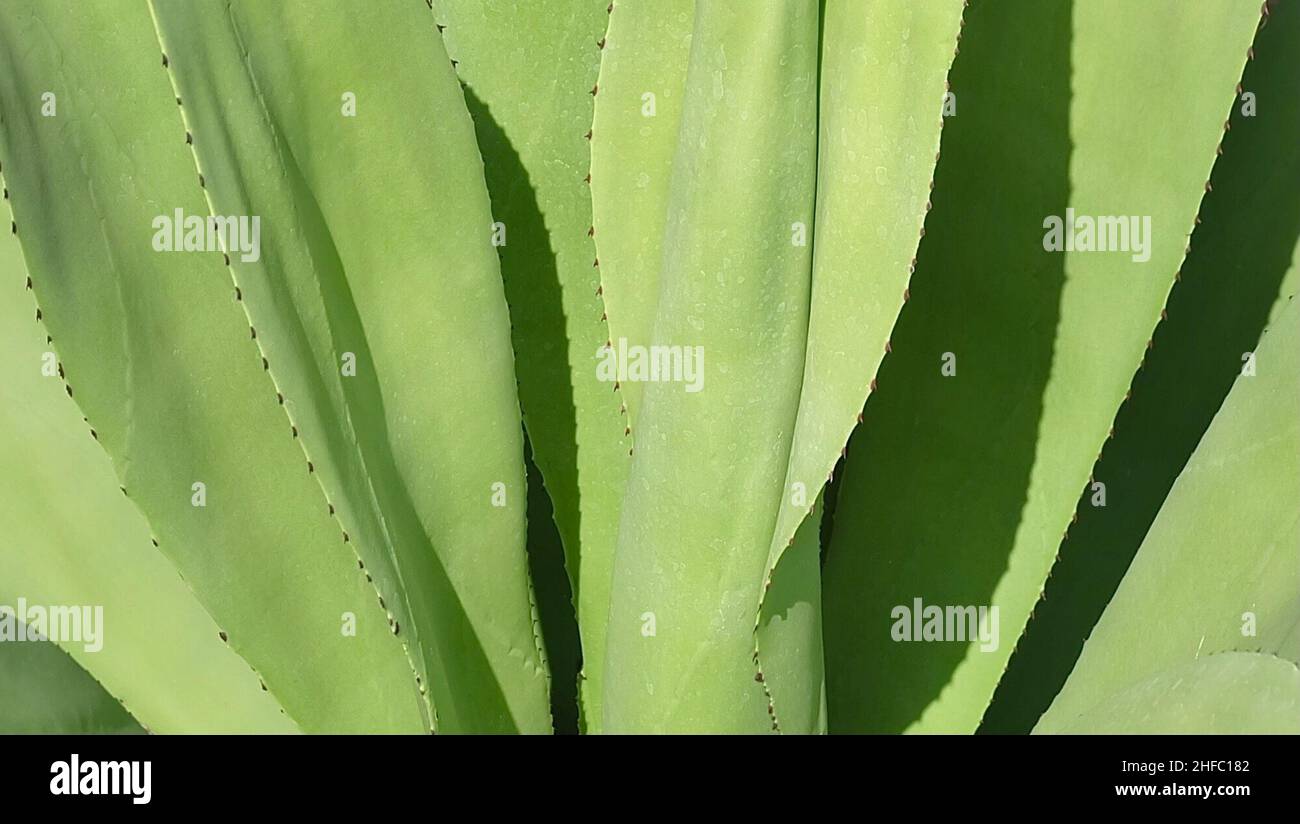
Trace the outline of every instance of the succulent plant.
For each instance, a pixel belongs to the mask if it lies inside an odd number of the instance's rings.
[[[0,529],[0,730],[63,732],[1300,732],[1300,316],[1295,305],[1300,231],[1300,8],[1292,1],[1036,0],[390,0],[382,1],[10,0],[0,5],[0,172],[12,229],[0,239]]]

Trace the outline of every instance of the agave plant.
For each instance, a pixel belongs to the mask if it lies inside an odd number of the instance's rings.
[[[1300,311],[1294,306],[1300,231],[1300,7],[1252,0],[761,0],[329,0],[8,0],[0,6],[0,170],[12,229],[0,241],[0,416],[0,727],[10,731],[300,732],[1019,732],[1300,731]]]

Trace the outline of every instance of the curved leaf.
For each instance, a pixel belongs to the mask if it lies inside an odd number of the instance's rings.
[[[1256,3],[1230,2],[971,3],[951,76],[959,112],[946,126],[934,195],[908,303],[899,319],[859,436],[851,443],[825,575],[828,704],[833,731],[974,731],[1046,580],[1076,501],[1152,334],[1182,256],[1258,17]],[[1128,238],[1127,251],[1051,251],[1050,217],[1066,222],[1074,216],[1150,219],[1150,230]],[[941,640],[893,640],[901,616],[918,608],[985,608],[993,638],[972,642],[966,632]],[[1009,111],[1025,115],[1015,129],[1006,127]],[[1115,89],[1139,89],[1141,104]]]
[[[1260,653],[1224,652],[1162,671],[1109,697],[1102,704],[1050,731],[1063,733],[1114,734],[1300,734],[1300,668],[1293,662]]]
[[[761,672],[771,705],[774,726],[786,733],[826,733],[827,726],[821,617],[821,553],[820,534],[825,508],[819,500],[813,511],[802,523],[763,595],[762,609],[755,632],[756,668]]]
[[[673,169],[654,345],[681,347],[683,359],[703,352],[702,383],[651,382],[646,387],[620,530],[609,616],[604,717],[609,731],[762,731],[771,727],[766,697],[755,677],[753,662],[755,613],[789,452],[803,366],[809,294],[810,248],[796,244],[791,224],[812,219],[815,168],[817,3],[810,1],[752,7],[702,0],[697,5],[680,136]]]
[[[0,602],[12,607],[23,597],[29,604],[102,607],[102,648],[92,652],[74,641],[67,650],[93,677],[68,675],[69,697],[86,697],[90,690],[79,683],[97,680],[121,698],[146,727],[155,732],[283,732],[297,729],[272,698],[259,688],[257,674],[219,638],[219,629],[163,555],[151,545],[149,524],[120,490],[107,454],[94,440],[75,403],[68,399],[42,325],[34,320],[35,304],[23,287],[27,276],[16,237],[7,233],[0,237],[0,404],[0,527],[6,536],[5,550],[0,553]],[[25,690],[47,676],[52,685],[73,667],[50,663],[50,669],[34,672]],[[56,661],[59,656],[34,652],[14,655],[15,667]]]
[[[1262,340],[1257,352],[1257,375],[1241,376],[1176,482],[1123,581],[1086,644],[1072,674],[1036,729],[1048,732],[1072,728],[1074,720],[1118,692],[1163,670],[1187,665],[1210,654],[1231,651],[1268,652],[1300,662],[1300,518],[1294,502],[1300,498],[1300,309],[1293,298]]]
[[[415,4],[290,3],[233,2],[220,6],[155,0],[155,16],[213,215],[260,215],[262,251],[255,261],[231,252],[231,269],[263,355],[319,480],[430,690],[439,731],[550,731],[546,673],[534,632],[525,548],[526,489],[508,316],[491,236],[491,217],[473,129],[454,73],[427,10]],[[285,49],[286,40],[312,47]]]
[[[1078,522],[1071,526],[1045,588],[981,725],[981,732],[1028,733],[1062,688],[1088,637],[1115,592],[1177,478],[1224,401],[1269,320],[1300,284],[1300,266],[1294,265],[1300,231],[1300,117],[1300,97],[1294,94],[1293,60],[1300,47],[1300,4],[1279,4],[1255,39],[1253,57],[1242,78],[1243,93],[1211,175],[1212,191],[1205,197],[1186,261],[1168,302],[1166,314],[1113,426],[1115,433],[1093,471],[1093,479],[1078,506]]]
[[[695,13],[695,0],[623,0],[612,10],[602,52],[591,142],[591,194],[595,243],[600,262],[600,277],[611,342],[619,349],[651,345],[657,311],[664,236],[674,155],[677,147]],[[620,385],[630,424],[635,431],[644,385],[643,381],[627,380]]]
[[[209,215],[147,7],[117,2],[90,6],[16,2],[0,6],[0,156],[37,301],[75,399],[112,459],[118,479],[153,527],[159,544],[241,656],[257,669],[274,696],[305,731],[416,731],[428,729],[410,665],[326,502],[267,375],[220,252],[164,253],[153,248],[159,215]],[[49,89],[58,97],[58,116],[40,116],[41,94]]]
[[[0,732],[7,734],[33,734],[142,733],[142,728],[121,705],[63,651],[51,642],[0,643]]]
[[[802,385],[789,466],[765,576],[776,590],[790,586],[779,580],[786,575],[802,576],[807,583],[804,598],[811,598],[820,588],[806,572],[788,571],[779,563],[808,512],[809,504],[832,471],[869,395],[905,293],[928,204],[928,187],[938,155],[946,75],[953,58],[964,3],[956,0],[924,4],[831,0],[823,6],[816,213],[808,339]],[[821,645],[820,609],[808,613],[803,645]],[[790,724],[779,700],[773,697],[777,717],[785,731],[811,731]],[[780,681],[782,673],[759,657],[768,682]],[[802,703],[824,701],[824,689],[819,685],[801,698]],[[761,612],[771,611],[765,596]]]
[[[494,219],[505,227],[505,244],[499,248],[513,331],[520,402],[536,462],[554,504],[575,600],[583,646],[582,701],[588,730],[600,730],[604,639],[614,547],[631,443],[614,386],[596,379],[596,354],[609,338],[600,294],[588,183],[593,99],[609,0],[434,0],[433,10],[463,83],[484,159]]]

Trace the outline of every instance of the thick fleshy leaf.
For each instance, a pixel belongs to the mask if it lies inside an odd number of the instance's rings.
[[[974,731],[1042,589],[1079,495],[1150,338],[1182,257],[1259,15],[1254,2],[1044,3],[972,2],[950,78],[959,113],[948,121],[915,275],[862,426],[851,447],[824,576],[828,702],[832,731]],[[1137,216],[1137,228],[1125,238],[1114,231],[1105,251],[1090,251],[1082,232],[1074,246],[1074,217],[1096,218]],[[931,618],[938,608],[943,640],[907,640],[902,631]],[[970,640],[981,628],[967,618],[985,606],[984,640]],[[1071,251],[1049,251],[1067,233]],[[1137,89],[1141,104],[1116,89]]]
[[[600,278],[613,352],[630,354],[653,343],[672,168],[677,147],[695,14],[695,0],[624,0],[611,13],[602,51],[591,144],[591,193],[595,242],[600,262]],[[645,380],[623,378],[621,388],[634,438]]]
[[[581,641],[565,559],[563,543],[554,519],[553,505],[546,492],[534,460],[527,461],[528,499],[528,550],[531,576],[536,594],[538,620],[542,630],[547,666],[551,675],[551,709],[554,731],[559,734],[577,734],[582,726],[580,701],[578,697],[582,659]]]
[[[1242,77],[1243,90],[1211,177],[1212,191],[1205,198],[1187,257],[1147,356],[1113,425],[1114,434],[1093,472],[1096,487],[1090,485],[1078,507],[1079,522],[1071,527],[1045,589],[981,725],[981,730],[1002,733],[1029,732],[1064,684],[1090,632],[1114,594],[1169,491],[1257,345],[1262,329],[1300,284],[1300,266],[1295,265],[1300,229],[1300,96],[1295,93],[1294,56],[1300,49],[1300,5],[1289,3],[1274,7],[1253,48],[1254,57]]]
[[[124,1],[80,6],[15,1],[0,6],[0,157],[24,254],[44,321],[66,373],[68,388],[109,454],[122,487],[144,513],[165,556],[171,560],[237,652],[260,673],[271,693],[305,731],[427,731],[412,668],[324,497],[268,376],[220,251],[162,253],[154,248],[160,216],[209,214],[148,6]],[[57,116],[41,116],[42,93],[57,98]]]
[[[1036,729],[1045,732],[1075,729],[1077,720],[1119,693],[1161,671],[1187,665],[1210,654],[1231,651],[1266,652],[1300,662],[1300,520],[1295,503],[1300,497],[1300,307],[1293,298],[1264,336],[1256,353],[1256,375],[1238,377],[1231,393],[1174,486],[1115,595],[1086,643],[1072,674]]]
[[[764,731],[773,722],[753,665],[755,616],[789,453],[804,361],[811,262],[809,246],[798,244],[791,225],[812,222],[816,142],[817,3],[811,1],[748,6],[702,0],[697,5],[679,141],[670,188],[654,345],[671,347],[703,368],[694,379],[646,384],[620,530],[609,617],[604,716],[608,731]]]
[[[58,377],[58,364],[42,325],[34,320],[35,304],[25,285],[27,276],[16,237],[6,232],[0,239],[0,455],[0,528],[8,538],[0,557],[0,603],[16,609],[21,597],[28,605],[90,607],[103,609],[98,625],[99,641],[89,645],[72,641],[65,650],[95,677],[69,675],[68,698],[79,700],[89,694],[82,682],[98,680],[154,732],[279,732],[297,729],[271,696],[260,688],[256,673],[219,638],[219,629],[167,560],[150,542],[150,528],[138,509],[121,492],[110,461]],[[13,657],[14,667],[54,662],[23,683],[25,691],[76,666],[57,664],[59,656],[34,652]],[[14,644],[0,643],[0,654]]]
[[[143,733],[142,729],[121,704],[60,648],[48,641],[8,642],[0,644],[0,734],[84,734]]]
[[[272,378],[336,515],[371,578],[429,689],[439,732],[550,731],[547,683],[532,619],[525,545],[526,488],[508,315],[494,247],[488,198],[473,129],[455,74],[427,9],[413,3],[232,2],[222,5],[156,0],[153,6],[187,129],[214,215],[259,215],[261,252],[255,261],[231,251],[231,269]],[[311,48],[285,48],[285,43],[311,43]]]
[[[1233,735],[1300,734],[1300,669],[1294,662],[1265,654],[1242,652],[1225,652],[1204,657],[1157,673],[1113,695],[1081,715],[1039,732],[1102,734],[1226,734]]]
[[[599,732],[605,626],[614,547],[631,443],[616,387],[596,378],[597,353],[608,340],[593,241],[591,203],[588,182],[593,95],[608,18],[608,0],[434,0],[433,11],[463,83],[485,164],[494,220],[505,233],[499,251],[513,331],[520,402],[535,458],[553,502],[574,592],[584,652],[582,695],[587,730]]]
[[[821,545],[819,539],[825,509],[819,500],[813,511],[802,523],[763,596],[763,607],[755,633],[756,666],[760,671],[771,703],[774,726],[784,733],[825,733],[827,729],[821,613]]]
[[[824,5],[818,167],[818,205],[815,226],[801,221],[790,230],[815,249],[808,352],[785,497],[771,543],[769,569],[764,576],[796,600],[811,602],[819,586],[804,569],[791,573],[809,588],[797,597],[774,569],[841,451],[861,409],[902,300],[921,228],[941,125],[945,74],[953,56],[962,3],[923,4],[854,1]],[[677,141],[694,3],[620,2],[612,15],[603,59],[593,139],[592,195],[603,286],[616,351],[621,354],[651,343],[657,307],[669,178],[674,150],[694,151]],[[768,651],[793,663],[820,641],[819,608],[784,617],[780,642],[793,644],[788,658],[767,642]],[[786,677],[811,685],[800,668],[788,672],[768,660],[760,665],[770,693]],[[642,382],[624,382],[634,440]],[[817,684],[795,702],[816,709],[824,693]],[[774,698],[775,713],[784,731],[812,731],[781,717],[780,700]],[[797,633],[794,621],[813,621]]]
[[[831,0],[823,5],[817,186],[811,303],[803,381],[786,482],[765,576],[776,590],[792,586],[779,580],[788,574],[805,580],[804,600],[820,590],[807,572],[807,561],[796,562],[805,571],[787,570],[779,563],[816,494],[837,462],[867,398],[903,301],[928,205],[929,185],[938,154],[947,73],[954,56],[964,3],[959,0],[916,4],[887,1]],[[772,697],[777,717],[784,731],[813,731],[790,724],[777,695]],[[770,685],[787,677],[759,655],[765,677]],[[803,646],[820,643],[820,624],[805,626]],[[824,700],[824,690],[819,686],[796,699],[803,705]],[[820,622],[820,609],[805,614],[808,621]],[[772,609],[764,597],[762,622]]]

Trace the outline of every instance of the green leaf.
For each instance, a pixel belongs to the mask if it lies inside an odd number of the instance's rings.
[[[485,164],[494,220],[506,226],[506,244],[498,249],[511,315],[520,400],[525,423],[565,547],[584,650],[582,701],[588,730],[600,731],[603,652],[614,546],[631,445],[617,392],[596,376],[596,354],[609,338],[600,294],[588,183],[593,97],[601,53],[598,44],[606,31],[608,0],[435,0],[433,10],[463,82]]]
[[[7,734],[31,734],[142,733],[143,729],[119,703],[73,660],[53,643],[42,642],[9,642],[0,644],[0,732]]]
[[[1048,732],[1075,728],[1076,720],[1131,685],[1215,653],[1231,651],[1274,653],[1295,663],[1300,660],[1300,522],[1295,505],[1300,494],[1300,312],[1293,298],[1261,341],[1256,353],[1257,375],[1241,376],[1179,477],[1115,595],[1088,640],[1067,683],[1035,729]],[[1208,725],[1213,719],[1202,717],[1194,721]]]
[[[791,224],[812,221],[816,139],[817,3],[801,2],[745,7],[701,0],[697,7],[679,141],[673,168],[654,344],[703,348],[703,384],[655,381],[646,385],[620,530],[609,616],[604,717],[608,731],[762,731],[771,727],[766,698],[753,666],[755,614],[788,459],[803,367],[810,282],[810,248],[793,243]],[[682,349],[684,358],[702,350]]]
[[[1300,5],[1275,6],[1254,44],[1254,56],[1242,77],[1242,87],[1255,96],[1255,105],[1242,94],[1212,174],[1212,192],[1206,196],[1188,256],[1145,360],[1113,425],[1114,434],[1093,472],[1096,488],[1089,484],[1040,600],[981,725],[981,731],[1028,733],[1063,686],[1088,636],[1113,595],[1170,490],[1242,370],[1244,353],[1254,352],[1263,328],[1300,282],[1300,266],[1294,265],[1300,224],[1300,106],[1290,66],[1300,45]]]
[[[964,4],[955,0],[921,4],[832,0],[823,6],[816,217],[807,352],[789,467],[765,576],[779,590],[786,574],[805,580],[804,599],[811,599],[820,589],[808,571],[784,570],[782,555],[808,511],[808,504],[835,466],[868,396],[903,300],[928,206],[928,186],[937,159],[946,75],[954,54]],[[809,610],[802,646],[821,645],[820,611]],[[790,723],[776,695],[772,700],[783,731],[814,731]],[[825,700],[819,684],[796,700],[805,708]],[[783,678],[771,663],[760,661],[769,683]],[[764,599],[760,621],[773,609]],[[863,278],[863,261],[870,261],[869,277]]]
[[[428,685],[439,732],[550,731],[547,679],[533,625],[525,547],[526,486],[508,317],[492,235],[488,197],[470,118],[452,68],[428,11],[414,3],[365,8],[352,4],[232,2],[222,6],[158,0],[152,5],[213,214],[261,216],[261,257],[252,261],[231,253],[232,272],[270,372],[327,496]],[[285,49],[286,42],[311,42],[310,49]]]
[[[0,603],[15,608],[20,597],[33,605],[102,607],[102,648],[92,652],[74,641],[66,646],[72,657],[95,677],[68,675],[68,697],[80,702],[96,679],[124,702],[141,722],[154,732],[283,732],[297,729],[271,696],[260,689],[256,673],[219,638],[219,629],[163,555],[150,544],[150,527],[134,504],[122,494],[108,457],[93,437],[75,402],[68,398],[42,325],[34,320],[35,304],[25,286],[27,276],[16,236],[0,235],[0,453],[0,528],[6,536],[6,550],[0,553]],[[36,668],[18,692],[35,690],[43,677],[52,685],[76,665],[59,664],[57,654],[15,653],[12,665]],[[18,644],[2,643],[0,656]]]
[[[831,2],[824,8],[816,242],[812,242],[813,225],[802,223],[803,242],[815,246],[808,352],[788,479],[765,580],[783,576],[771,574],[840,453],[867,394],[903,296],[924,215],[928,184],[938,144],[945,75],[952,57],[962,6],[959,2],[914,6],[896,3]],[[660,4],[620,2],[612,16],[603,59],[592,147],[592,194],[604,292],[614,341],[634,347],[652,343],[671,165],[677,140],[694,3]],[[820,642],[819,608],[798,615],[811,623],[796,634],[787,614],[782,641],[800,638],[790,651],[797,654]],[[624,384],[635,439],[642,383]],[[824,694],[817,684],[794,701],[815,711]],[[818,583],[804,570],[794,573],[809,589],[795,598],[806,601],[817,595]],[[769,661],[761,666],[769,689],[787,674]],[[873,261],[879,274],[864,285],[859,271],[863,260]],[[785,731],[811,731],[782,718],[779,700],[773,702]],[[805,673],[796,668],[787,677],[803,680]]]
[[[974,731],[1043,587],[1071,513],[1156,324],[1181,259],[1259,14],[1254,2],[1043,3],[975,2],[966,11],[961,50],[950,75],[959,113],[948,122],[916,273],[858,436],[851,443],[825,575],[827,689],[832,731]],[[1150,216],[1149,258],[1140,252],[1047,252],[1049,216],[1068,220],[1068,209],[1081,216]],[[918,597],[926,607],[997,607],[997,634],[990,642],[894,641],[893,626]]]
[[[527,461],[528,483],[528,548],[531,577],[536,591],[537,617],[542,629],[547,662],[551,675],[551,711],[555,732],[559,734],[578,734],[583,727],[578,696],[582,665],[582,650],[570,582],[566,569],[563,543],[554,520],[553,506],[534,461]]]
[[[152,247],[158,215],[209,215],[148,8],[134,2],[75,7],[16,1],[0,6],[0,157],[36,297],[74,397],[111,458],[120,483],[147,518],[161,547],[239,654],[254,667],[291,718],[307,731],[416,731],[428,729],[410,665],[335,518],[280,406],[220,252],[163,253]],[[41,116],[41,95],[48,90],[58,96],[58,116]],[[202,506],[194,485],[204,483]],[[345,632],[355,617],[355,636]]]
[[[761,673],[772,707],[774,725],[786,733],[826,733],[827,726],[821,617],[821,545],[819,539],[825,508],[819,499],[811,514],[802,523],[763,595],[762,610],[755,633],[756,666]]]
[[[1261,653],[1223,652],[1161,671],[1110,696],[1100,704],[1054,728],[1035,732],[1106,734],[1227,734],[1235,735],[1300,734],[1300,669],[1294,662]]]
[[[602,51],[591,143],[591,200],[601,282],[611,341],[619,352],[652,345],[658,304],[660,272],[673,162],[677,147],[695,14],[695,0],[623,0],[611,13]],[[630,424],[635,430],[645,382],[632,380],[620,385]]]

